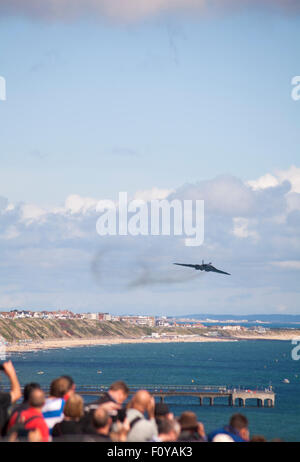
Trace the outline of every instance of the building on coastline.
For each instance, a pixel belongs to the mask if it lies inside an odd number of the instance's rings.
[[[114,317],[112,316],[108,313],[98,313],[97,315],[97,319],[100,321],[106,322],[107,321],[111,321],[116,320],[112,318]]]
[[[97,320],[101,322],[106,322],[110,321],[115,322],[125,322],[138,325],[155,326],[155,318],[150,316],[126,316],[112,315],[108,313],[98,312],[78,313],[74,313],[68,309],[52,311],[47,310],[37,311],[12,309],[14,310],[0,312],[0,318],[5,319],[21,319],[25,318],[44,319],[80,319]]]
[[[151,316],[145,316],[139,315],[141,316],[120,316],[120,321],[129,323],[130,324],[142,326],[154,327],[155,325],[155,317]]]
[[[98,316],[97,313],[84,313],[82,314],[83,318],[84,319],[97,320]]]
[[[116,322],[120,322],[120,316],[114,315],[111,316],[111,321]]]
[[[170,327],[171,325],[172,324],[168,321],[167,317],[163,316],[160,317],[155,320],[155,325],[158,327]]]
[[[0,318],[7,319],[7,318],[11,318],[12,316],[11,317],[10,312],[1,312],[0,314]]]
[[[176,324],[176,327],[189,328],[196,328],[194,329],[201,328],[205,328],[205,326],[199,322],[189,323],[191,322],[181,322]]]
[[[250,327],[249,330],[257,333],[266,333],[268,329],[264,327],[260,326],[252,326],[254,327]]]
[[[225,325],[227,326],[222,326],[221,328],[222,330],[233,331],[244,331],[248,329],[243,326],[237,325]]]

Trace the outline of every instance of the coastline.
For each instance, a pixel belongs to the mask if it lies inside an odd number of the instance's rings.
[[[23,352],[35,350],[41,350],[61,348],[68,348],[90,346],[104,346],[122,344],[142,344],[149,343],[153,344],[168,343],[180,343],[225,342],[231,342],[236,339],[230,339],[212,338],[201,336],[196,337],[162,338],[103,338],[67,339],[69,338],[46,340],[45,341],[15,344],[10,344],[6,345],[6,351],[11,353],[16,352]]]
[[[221,342],[230,342],[246,340],[271,340],[290,341],[298,336],[294,334],[285,332],[281,334],[245,335],[234,336],[227,338],[200,336],[166,338],[123,338],[119,337],[87,338],[74,338],[52,339],[36,342],[36,341],[25,343],[11,343],[6,345],[6,352],[11,353],[18,353],[36,350],[44,350],[62,348],[68,348],[90,346],[105,346],[123,344],[150,344],[173,343],[198,343]]]

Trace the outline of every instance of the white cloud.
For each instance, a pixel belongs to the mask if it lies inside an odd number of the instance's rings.
[[[289,193],[286,198],[288,207],[288,211],[299,210],[300,210],[300,194],[298,193]]]
[[[236,217],[234,218],[233,219],[233,234],[239,238],[246,238],[250,237],[256,241],[260,238],[257,232],[253,230],[249,229],[250,220],[246,218],[240,217]]]
[[[226,175],[222,176],[219,176],[211,180],[204,181],[194,184],[187,184],[182,187],[177,189],[175,193],[169,196],[172,197],[182,199],[193,199],[191,200],[202,199],[205,201],[205,210],[209,213],[214,213],[231,216],[246,216],[253,213],[255,206],[255,197],[251,188],[236,177]]]
[[[5,210],[5,212],[8,212],[14,210],[15,206],[15,205],[11,203],[9,204],[8,204]]]
[[[223,176],[193,184],[185,185],[175,190],[154,188],[136,193],[134,197],[146,200],[156,198],[205,199],[205,236],[204,245],[194,249],[185,247],[181,237],[123,237],[101,238],[96,231],[96,223],[99,216],[98,208],[101,198],[84,197],[74,194],[68,196],[63,207],[42,208],[32,204],[11,204],[5,199],[0,200],[0,278],[3,289],[1,300],[16,304],[21,300],[29,305],[33,301],[39,306],[55,306],[63,302],[71,307],[97,309],[104,299],[106,304],[99,308],[120,310],[125,305],[130,312],[133,294],[124,292],[124,287],[133,280],[142,281],[138,289],[144,296],[139,298],[141,312],[157,303],[157,310],[173,306],[180,311],[180,304],[195,307],[193,298],[200,287],[207,307],[223,309],[222,298],[226,292],[227,306],[243,306],[246,310],[266,299],[270,311],[274,311],[279,303],[284,303],[290,309],[296,310],[299,293],[298,272],[300,265],[300,242],[299,238],[300,220],[297,186],[299,168],[294,167],[272,175],[278,179],[278,184],[265,183],[263,188],[255,188],[232,176]],[[185,283],[168,285],[174,280],[172,263],[176,261],[195,262],[203,260],[212,261],[214,265],[233,274],[227,279],[214,277],[210,274],[193,279],[194,273],[188,273],[189,269],[181,269]],[[96,255],[97,266],[97,279],[93,274],[92,265]],[[293,183],[293,193],[284,182],[288,177]],[[253,294],[255,287],[255,294],[243,301],[243,293]],[[144,284],[145,274],[149,274],[148,283]],[[18,289],[10,288],[13,280]],[[158,279],[164,283],[153,284]],[[97,303],[91,308],[87,303]]]
[[[279,185],[279,180],[274,176],[268,173],[268,174],[265,175],[256,180],[253,181],[249,181],[248,184],[255,190],[259,190],[272,187],[275,187]]]
[[[3,233],[0,234],[0,239],[8,240],[17,238],[20,234],[20,230],[19,232],[16,226],[8,226]]]
[[[65,207],[66,211],[71,213],[72,214],[85,213],[92,210],[95,211],[97,206],[97,200],[92,198],[84,197],[79,196],[79,195],[74,194],[68,196],[65,202]]]
[[[47,212],[43,209],[34,204],[25,204],[20,207],[21,213],[20,220],[27,222],[25,223],[30,223],[34,221],[39,221],[44,219]]]
[[[272,265],[277,266],[284,269],[289,269],[300,270],[300,260],[291,260],[289,261],[278,261],[272,262]]]
[[[278,171],[277,174],[279,181],[282,182],[288,180],[291,184],[291,192],[298,193],[300,193],[300,169],[295,166],[291,166],[290,168],[286,170]]]
[[[278,188],[286,184],[290,184],[290,188],[286,192],[284,196],[287,204],[286,212],[291,212],[295,210],[300,210],[300,168],[292,165],[289,169],[283,170],[278,170],[272,174],[268,173],[259,178],[255,180],[249,181],[247,183],[254,191],[261,192],[270,190],[272,188]],[[282,214],[281,217],[282,220]]]
[[[134,199],[142,200],[147,201],[156,200],[154,199],[161,200],[166,198],[175,190],[167,189],[160,189],[156,187],[153,188],[149,190],[141,190],[136,192],[134,196]]]
[[[78,261],[87,261],[89,257],[89,253],[83,250],[74,248],[69,248],[57,247],[53,249],[28,247],[19,250],[17,256],[20,261],[25,263],[29,261],[34,265],[38,266],[41,268],[64,268],[69,269],[70,265],[78,264]]]
[[[269,188],[277,186],[285,181],[289,181],[291,185],[291,189],[290,192],[300,193],[300,169],[295,166],[291,166],[288,170],[279,170],[272,174],[268,173],[257,179],[256,180],[248,181],[248,184],[255,190],[260,190]]]

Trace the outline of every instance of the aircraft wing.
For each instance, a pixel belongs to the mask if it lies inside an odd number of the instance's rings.
[[[215,272],[223,274],[229,275],[231,274],[220,270],[219,270],[212,266],[210,266],[210,270],[209,271]]]
[[[189,267],[196,268],[197,265],[189,264],[174,263],[174,265],[184,266]]]

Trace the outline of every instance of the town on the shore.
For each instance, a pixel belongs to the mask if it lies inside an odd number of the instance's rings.
[[[211,331],[209,335],[218,335],[218,331],[238,331],[242,332],[251,330],[256,332],[263,333],[267,331],[267,328],[259,325],[255,325],[250,327],[246,327],[240,324],[249,322],[246,319],[238,322],[234,320],[229,320],[225,321],[226,325],[218,325],[225,322],[214,319],[204,319],[202,322],[194,319],[178,318],[163,316],[131,315],[114,315],[109,313],[97,312],[75,313],[68,309],[60,310],[47,310],[39,311],[12,309],[9,311],[0,311],[0,319],[22,319],[27,318],[56,320],[54,319],[75,320],[93,320],[101,322],[122,322],[133,325],[148,327],[177,327],[199,329],[204,329],[208,327],[203,322],[208,324],[216,331]]]

